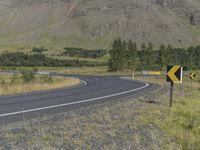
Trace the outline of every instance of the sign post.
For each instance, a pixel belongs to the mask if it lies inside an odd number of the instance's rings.
[[[172,66],[167,66],[167,82],[170,82],[171,83],[170,92],[170,100],[169,107],[172,107],[173,105],[173,99],[174,87],[174,83],[182,83],[183,71],[183,67],[182,67],[179,65],[176,65]]]
[[[174,86],[174,82],[171,82],[170,93],[170,102],[169,107],[172,107],[173,105],[173,100]]]

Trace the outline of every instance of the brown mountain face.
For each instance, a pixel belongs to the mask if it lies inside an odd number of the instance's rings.
[[[162,44],[171,44],[175,46],[181,46],[196,45],[200,43],[200,0],[0,0],[0,47],[10,46],[17,47],[29,45],[30,46],[43,46],[60,47],[68,46],[90,48],[105,48],[109,47],[114,38],[120,36],[126,39],[132,39],[139,43],[146,42],[152,42],[156,45]]]

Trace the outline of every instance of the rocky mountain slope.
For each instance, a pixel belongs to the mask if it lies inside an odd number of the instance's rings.
[[[13,47],[28,46],[41,46],[58,47],[71,46],[89,48],[96,48],[98,47],[105,48],[109,47],[113,38],[120,36],[126,39],[132,39],[139,43],[146,42],[152,42],[157,45],[161,43],[166,44],[171,44],[175,46],[182,46],[195,45],[200,43],[200,0],[0,0],[0,47],[4,47],[8,46]]]

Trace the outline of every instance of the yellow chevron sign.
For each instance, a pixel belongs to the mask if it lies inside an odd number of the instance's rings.
[[[190,73],[190,79],[195,79],[196,78],[196,74],[194,73]]]
[[[167,69],[167,81],[169,82],[178,83],[182,83],[183,69],[180,65],[175,65],[173,66],[168,66]]]

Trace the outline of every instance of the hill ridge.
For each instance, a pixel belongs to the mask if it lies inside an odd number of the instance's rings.
[[[132,39],[138,43],[146,42],[151,42],[156,45],[165,44],[169,44],[182,47],[192,45],[197,45],[200,41],[200,13],[196,13],[200,8],[200,0],[133,0],[100,0],[36,0],[0,0],[0,47],[13,45],[13,47],[28,46],[40,46],[55,47],[59,48],[68,46],[71,47],[96,48],[109,48],[114,38],[120,36],[125,39]]]

